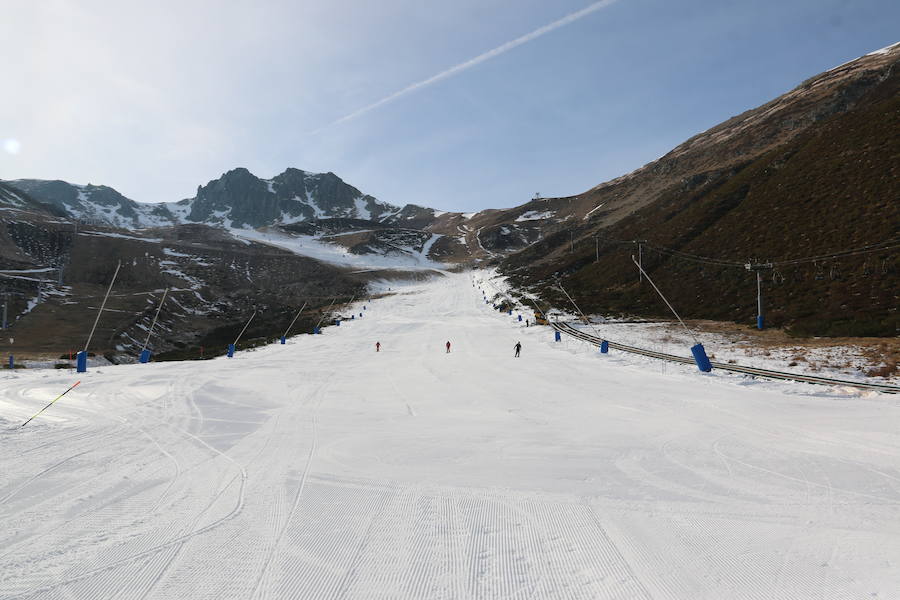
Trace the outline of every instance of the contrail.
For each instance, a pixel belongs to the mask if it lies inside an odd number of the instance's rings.
[[[317,133],[328,127],[349,121],[399,98],[435,83],[446,79],[540,37],[548,33],[565,26],[614,3],[619,0],[599,0],[582,9],[567,15],[553,22],[477,56],[469,60],[449,68],[431,77],[408,86],[373,103],[348,114],[313,132]]]

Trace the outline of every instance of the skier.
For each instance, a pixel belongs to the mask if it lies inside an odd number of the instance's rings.
[[[380,345],[381,347],[380,341],[377,341],[375,346],[376,348],[376,352],[380,352]]]
[[[515,357],[520,357],[520,352],[522,347],[521,342],[517,341],[516,345],[514,346],[515,350]]]
[[[526,318],[526,327],[530,327],[530,324],[529,319]]]
[[[451,343],[452,342],[448,341],[446,343],[446,353],[450,353],[451,349]]]

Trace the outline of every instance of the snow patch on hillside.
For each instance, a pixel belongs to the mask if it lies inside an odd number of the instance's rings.
[[[421,250],[406,246],[399,246],[390,255],[372,254],[353,254],[340,245],[328,243],[319,236],[292,234],[268,229],[264,230],[239,229],[231,228],[230,233],[236,238],[265,244],[285,249],[297,254],[336,265],[367,269],[408,269],[412,270],[429,269],[444,269],[446,265],[427,258],[427,254],[440,235],[434,233]]]
[[[359,219],[370,220],[371,216],[370,212],[367,207],[367,202],[364,197],[360,196],[354,200],[356,212],[356,218]]]
[[[515,221],[518,222],[538,220],[542,220],[552,218],[556,213],[556,211],[549,210],[547,211],[539,211],[531,210],[533,211],[528,211],[519,216]]]

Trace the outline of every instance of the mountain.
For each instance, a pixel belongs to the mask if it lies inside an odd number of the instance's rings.
[[[407,226],[426,225],[434,219],[435,210],[411,205],[402,208],[380,201],[350,185],[333,173],[312,173],[291,167],[272,179],[261,179],[244,168],[236,168],[198,188],[193,198],[167,203],[137,203],[110,187],[101,185],[79,185],[57,180],[20,179],[4,182],[6,189],[21,192],[41,202],[54,207],[76,220],[134,230],[144,228],[193,223],[242,228],[254,228],[332,218],[344,218],[403,223]]]
[[[0,209],[4,209],[27,212],[45,215],[64,216],[64,212],[51,205],[46,204],[39,202],[22,190],[0,182]]]
[[[312,173],[291,167],[271,179],[261,179],[244,168],[235,168],[199,187],[194,197],[176,202],[160,203],[139,203],[104,185],[80,185],[57,180],[20,179],[3,182],[7,189],[51,207],[55,213],[83,223],[135,230],[184,224],[201,224],[230,228],[251,228],[276,227],[331,219],[338,223],[354,220],[367,222],[370,228],[380,229],[385,226],[438,234],[442,237],[433,245],[434,256],[453,262],[475,259],[485,259],[519,250],[540,239],[544,228],[559,224],[552,212],[523,209],[487,210],[476,213],[447,212],[412,204],[399,207],[365,194],[333,173]]]
[[[329,218],[352,218],[378,221],[397,213],[401,208],[381,202],[349,185],[332,173],[309,173],[292,167],[270,180],[259,179],[244,168],[237,168],[197,189],[196,197],[168,206],[184,222],[220,223],[233,227],[259,227]]]
[[[596,312],[670,316],[654,291],[638,277],[631,256],[642,254],[644,268],[684,316],[751,323],[756,317],[756,275],[743,267],[744,263],[773,263],[764,272],[762,287],[769,322],[801,335],[896,335],[900,328],[900,264],[896,249],[900,243],[900,43],[817,75],[782,96],[689,139],[658,160],[575,197],[533,201],[524,207],[568,218],[559,226],[545,230],[543,239],[506,259],[502,267],[520,285],[533,288],[558,307],[570,305],[554,284],[558,278],[583,309]]]
[[[110,258],[124,252],[134,269],[144,269],[132,288],[172,284],[197,292],[206,304],[186,305],[180,327],[190,329],[166,344],[201,339],[224,318],[230,328],[252,313],[251,298],[264,298],[273,314],[279,314],[279,286],[298,285],[313,273],[325,297],[335,292],[326,283],[332,279],[348,290],[363,272],[390,267],[428,269],[438,260],[450,263],[477,261],[495,263],[518,285],[559,308],[570,304],[556,284],[561,283],[585,311],[668,317],[666,308],[643,278],[637,277],[632,255],[640,256],[643,267],[685,317],[752,322],[756,315],[756,277],[744,263],[770,264],[762,283],[769,323],[802,335],[895,335],[900,329],[900,266],[895,248],[900,247],[900,135],[900,43],[814,76],[780,97],[692,137],[656,161],[571,198],[537,198],[513,208],[454,214],[415,205],[399,207],[374,199],[332,174],[289,169],[271,179],[262,179],[239,167],[198,188],[195,197],[172,203],[137,204],[110,187],[37,180],[0,181],[0,269],[18,270],[5,281],[21,295],[12,300],[15,315],[29,315],[34,301],[55,294],[61,306],[98,291],[97,284],[112,271]],[[197,329],[188,316],[209,309],[209,298],[226,298],[222,313]],[[46,283],[64,267],[73,291]],[[117,344],[133,352],[134,341]],[[280,275],[269,280],[263,274],[269,270]]]

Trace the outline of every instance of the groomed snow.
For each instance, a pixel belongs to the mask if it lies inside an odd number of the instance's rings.
[[[830,599],[897,598],[900,587],[900,432],[900,401],[893,396],[845,394],[813,386],[755,382],[605,355],[571,340],[555,343],[548,327],[526,327],[486,306],[469,275],[453,275],[392,289],[392,296],[344,311],[344,323],[270,347],[209,361],[94,368],[79,377],[82,384],[23,429],[18,425],[78,379],[73,372],[7,373],[0,399],[0,598],[383,598]],[[522,358],[512,358],[515,341],[523,342]]]

